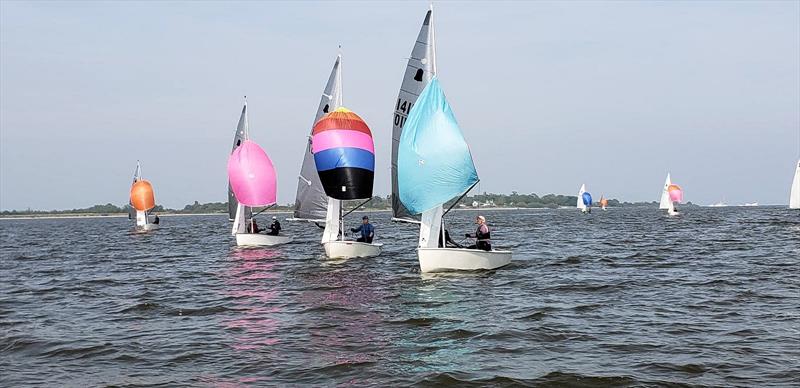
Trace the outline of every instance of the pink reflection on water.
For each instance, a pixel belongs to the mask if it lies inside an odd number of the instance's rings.
[[[233,299],[234,311],[229,319],[223,321],[224,328],[232,333],[233,339],[232,347],[239,351],[250,351],[277,344],[280,340],[278,336],[281,323],[273,317],[280,312],[280,308],[274,305],[279,292],[275,288],[280,275],[276,270],[276,261],[282,259],[279,251],[270,249],[246,249],[234,248],[229,255],[228,260],[229,265],[221,274],[226,286],[225,295]]]

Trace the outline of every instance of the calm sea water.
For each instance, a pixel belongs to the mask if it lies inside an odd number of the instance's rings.
[[[411,225],[389,223],[389,213],[372,213],[385,253],[377,258],[330,262],[317,242],[322,231],[311,225],[284,223],[296,243],[274,248],[241,249],[234,246],[225,216],[162,217],[162,229],[146,234],[132,233],[130,221],[121,218],[0,221],[0,353],[0,386],[186,386],[231,387],[247,385],[434,385],[649,386],[674,385],[749,386],[799,386],[800,374],[800,212],[779,208],[685,208],[682,217],[668,218],[652,208],[613,209],[584,216],[572,210],[487,211],[496,247],[514,249],[514,263],[498,271],[436,275],[420,275],[414,249],[418,231]],[[475,212],[454,212],[448,225],[455,237],[471,230]]]

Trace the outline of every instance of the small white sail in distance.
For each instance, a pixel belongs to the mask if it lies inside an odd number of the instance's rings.
[[[586,210],[586,206],[583,201],[583,195],[586,191],[585,184],[582,184],[582,185],[577,196],[577,200],[576,207],[581,210]]]
[[[662,196],[661,194],[659,209],[664,209],[673,210],[673,204],[669,197],[668,188],[671,184],[671,180],[670,173],[668,173],[662,190]]]
[[[797,164],[790,193],[789,208],[792,209],[800,209],[800,159]]]

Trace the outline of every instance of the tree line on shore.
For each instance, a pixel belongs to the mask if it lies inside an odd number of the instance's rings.
[[[494,207],[505,208],[511,207],[524,208],[556,208],[566,206],[576,206],[577,196],[549,194],[542,196],[533,193],[529,194],[522,194],[515,192],[508,194],[485,193],[466,196],[460,202],[457,208],[490,208]],[[86,208],[63,210],[7,210],[0,212],[0,216],[45,215],[50,214],[60,215],[81,214],[127,214],[131,210],[130,205],[126,204],[119,206],[109,203],[103,205],[99,204]],[[183,214],[227,213],[227,202],[218,202],[200,203],[196,200],[193,204],[189,204],[180,209],[171,209],[158,205],[151,211],[156,213]],[[368,202],[362,206],[362,210],[386,210],[391,208],[391,194],[384,197],[375,196]],[[608,199],[608,207],[631,206],[644,206],[657,205],[657,201],[632,203],[622,202],[616,199]],[[281,211],[288,211],[293,209],[293,204],[271,206],[270,210]],[[344,208],[353,208],[365,201],[345,201]],[[445,207],[449,207],[457,200],[453,198]]]

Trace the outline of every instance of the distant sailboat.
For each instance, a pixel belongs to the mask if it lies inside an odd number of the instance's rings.
[[[134,175],[134,177],[130,192],[130,201],[131,207],[136,211],[136,228],[142,230],[150,230],[158,227],[148,219],[148,211],[155,207],[154,191],[150,182],[142,178],[141,173],[141,166],[137,160],[137,166]]]
[[[676,215],[679,213],[675,208],[674,203],[676,202],[680,203],[683,199],[683,194],[682,190],[679,185],[672,184],[670,174],[668,173],[664,184],[660,201],[659,209],[666,209],[669,215]]]
[[[722,200],[713,204],[708,205],[708,207],[727,207],[728,205],[725,200],[724,197]]]
[[[599,202],[600,204],[601,210],[607,210],[608,202],[608,200],[603,197],[605,196],[601,195],[601,198]]]
[[[253,219],[249,212],[249,208],[271,206],[276,203],[276,176],[274,167],[271,160],[260,146],[249,139],[249,127],[247,122],[246,101],[242,116],[244,120],[242,140],[230,156],[227,167],[230,187],[234,194],[237,205],[231,233],[236,237],[237,245],[244,246],[265,246],[282,244],[292,242],[292,237],[281,235],[272,235],[253,233],[254,225]]]
[[[511,263],[512,251],[489,251],[459,248],[438,248],[440,240],[444,240],[443,217],[451,208],[443,212],[443,204],[454,198],[458,197],[453,206],[469,192],[479,181],[470,151],[435,75],[429,80],[407,117],[400,116],[402,129],[396,151],[396,178],[393,186],[397,188],[402,208],[409,216],[421,214],[419,239],[417,251],[421,272],[432,272],[454,270],[471,270],[499,268]],[[416,51],[420,41],[428,43],[425,51],[419,52],[420,64],[425,65],[435,73],[435,58],[433,34],[432,11],[427,12],[420,35],[415,46]],[[425,78],[425,69],[420,68],[415,73]],[[398,104],[409,103],[400,98]],[[445,241],[440,242],[445,247]]]
[[[793,180],[790,193],[789,208],[792,209],[800,209],[800,161],[798,161]]]
[[[591,194],[586,191],[585,184],[582,184],[577,197],[577,202],[576,207],[581,210],[582,213],[591,213],[592,199]]]

